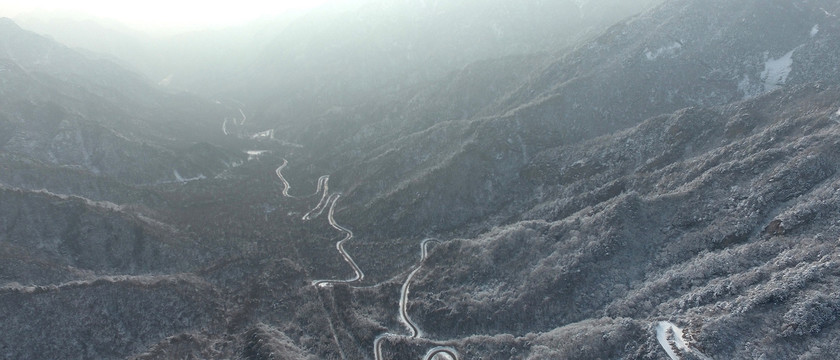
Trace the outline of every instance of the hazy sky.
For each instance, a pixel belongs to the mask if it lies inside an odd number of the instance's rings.
[[[332,2],[336,0],[238,0],[234,1],[202,0],[133,0],[129,1],[119,0],[0,0],[0,17],[12,17],[32,11],[43,10],[68,12],[76,15],[85,14],[114,19],[132,25],[144,27],[150,26],[171,28],[215,26],[238,24],[267,15],[275,15],[286,11],[312,8],[327,2]]]

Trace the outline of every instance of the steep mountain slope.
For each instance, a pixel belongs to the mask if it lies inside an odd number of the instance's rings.
[[[815,84],[789,87],[755,98],[718,107],[685,109],[645,121],[624,131],[539,152],[522,172],[530,203],[524,212],[508,224],[470,238],[440,239],[424,261],[403,258],[390,243],[371,243],[363,233],[346,248],[369,275],[389,268],[370,259],[388,256],[403,269],[416,269],[405,303],[406,314],[422,332],[422,336],[392,335],[405,333],[399,302],[408,270],[372,287],[338,283],[324,289],[300,284],[314,277],[303,268],[286,261],[283,271],[262,267],[276,262],[270,260],[225,262],[201,274],[223,288],[244,286],[245,313],[231,318],[239,332],[231,338],[209,332],[175,337],[158,344],[142,358],[164,358],[166,352],[223,357],[207,349],[241,347],[247,356],[258,357],[272,353],[295,357],[313,356],[371,358],[376,337],[391,332],[380,344],[383,359],[420,358],[431,349],[445,344],[457,350],[462,358],[634,358],[667,359],[677,335],[661,329],[678,326],[687,345],[677,358],[820,358],[839,350],[836,333],[838,239],[840,234],[836,219],[840,130],[840,87]],[[269,308],[309,301],[305,313],[318,314],[316,319],[304,320]],[[318,345],[295,329],[302,323],[325,336]],[[253,284],[254,271],[266,277]]]
[[[297,247],[318,240],[329,242],[329,235],[290,226],[287,212],[306,203],[287,204],[278,212],[275,163],[248,162],[240,147],[272,144],[223,136],[222,119],[244,113],[188,95],[173,95],[159,92],[132,74],[108,62],[91,60],[56,43],[18,28],[6,19],[0,25],[0,184],[0,322],[5,330],[0,337],[0,358],[123,358],[144,353],[157,342],[172,344],[183,338],[210,338],[232,348],[203,351],[222,359],[244,347],[249,333],[262,321],[272,324],[271,335],[283,330],[319,358],[342,350],[320,343],[319,334],[326,332],[327,315],[311,286],[300,288],[313,276],[325,276],[339,271],[314,250],[295,256]],[[296,318],[293,310],[277,313],[280,303],[293,309],[312,308],[304,318]],[[329,274],[307,272],[316,267]],[[195,143],[200,140],[219,144]]]
[[[550,1],[531,1],[515,4],[499,0],[437,1],[399,1],[365,0],[347,3],[344,7],[316,10],[298,19],[281,32],[271,44],[263,50],[257,63],[247,74],[234,97],[244,100],[258,115],[255,120],[264,125],[279,126],[303,123],[336,107],[351,108],[372,99],[389,98],[404,88],[441,80],[449,72],[457,70],[475,61],[506,56],[558,51],[600,31],[617,20],[657,4],[657,0],[630,1],[596,0],[583,4],[572,0]]]
[[[783,84],[766,85],[761,74],[782,71],[788,85],[821,79],[834,84],[840,77],[837,67],[826,66],[840,55],[840,49],[833,40],[839,31],[836,19],[823,12],[832,2],[788,2],[670,1],[654,10],[617,25],[549,66],[495,106],[484,107],[486,116],[465,120],[442,122],[416,133],[400,137],[366,154],[364,160],[351,163],[334,177],[350,192],[352,201],[365,208],[353,222],[372,225],[370,231],[388,230],[388,236],[457,228],[469,222],[479,222],[496,213],[502,219],[518,211],[515,207],[499,214],[515,199],[524,199],[519,190],[520,172],[535,153],[557,145],[571,143],[631,126],[648,117],[677,110],[686,106],[724,104],[770,90]],[[683,43],[680,48],[649,59],[646,53],[675,42],[669,36]],[[781,69],[775,64],[792,50],[791,63]]]
[[[202,279],[180,273],[202,261],[206,253],[194,239],[177,229],[146,216],[151,213],[136,206],[123,206],[108,202],[95,202],[79,197],[53,194],[45,191],[14,190],[0,187],[0,278],[0,310],[2,327],[7,330],[0,337],[0,356],[7,358],[64,358],[78,356],[97,358],[114,358],[137,352],[166,335],[208,326],[223,320],[220,298]]]
[[[153,82],[170,89],[177,89],[210,96],[226,91],[230,83],[237,80],[245,68],[252,65],[261,50],[289,24],[303,14],[297,10],[264,18],[243,25],[221,28],[170,30],[155,29],[149,33],[130,27],[115,20],[56,12],[33,12],[16,16],[13,20],[23,28],[48,37],[93,57],[110,59],[126,68],[135,70]]]
[[[21,287],[17,286],[0,288],[0,311],[5,315],[2,321],[4,328],[22,330],[5,332],[0,338],[0,348],[5,358],[65,358],[69,357],[118,358],[140,351],[163,334],[199,327],[209,327],[219,322],[222,306],[215,302],[216,296],[206,284],[188,276],[151,276],[147,277],[105,277],[50,286]]]
[[[651,119],[627,131],[540,153],[527,171],[531,187],[540,189],[545,201],[530,210],[518,221],[473,239],[452,241],[439,246],[417,278],[412,292],[417,302],[413,314],[430,337],[445,339],[481,334],[563,332],[601,317],[611,324],[597,331],[611,337],[629,320],[643,330],[662,319],[681,323],[695,345],[710,357],[750,358],[762,355],[771,358],[794,358],[807,355],[817,343],[825,352],[838,349],[836,320],[838,275],[837,270],[839,229],[833,215],[838,207],[837,148],[840,144],[840,93],[836,87],[806,85],[719,108],[694,108]],[[608,349],[614,356],[631,357],[661,353],[649,330],[624,336]],[[542,349],[553,356],[572,355],[575,348]],[[593,338],[588,345],[598,349],[600,340]]]
[[[609,118],[602,126],[635,123],[641,118],[658,115],[662,110],[690,106],[719,104],[756,96],[784,85],[826,80],[821,71],[836,71],[829,65],[838,55],[833,39],[838,31],[835,17],[830,11],[838,5],[832,1],[755,1],[731,2],[669,1],[652,11],[614,26],[597,39],[582,46],[544,69],[539,76],[503,101],[493,112],[510,111],[537,100],[545,105],[541,114],[545,119],[560,118],[586,131],[599,133],[582,119]],[[631,114],[620,110],[630,106],[638,110]],[[593,100],[602,106],[587,106]],[[610,90],[596,93],[595,89]]]
[[[840,200],[840,88],[837,4],[826,0],[781,1],[669,0],[653,10],[623,22],[566,53],[510,56],[469,63],[445,80],[383,90],[388,98],[325,99],[354,105],[327,109],[317,102],[278,101],[254,87],[269,109],[258,115],[231,103],[162,94],[113,65],[98,65],[57,44],[2,23],[0,87],[0,326],[0,357],[23,358],[416,359],[588,359],[829,358],[838,352]],[[242,131],[245,120],[285,107],[302,122],[318,109],[317,122],[282,127],[257,137],[226,135],[229,124]],[[313,93],[325,96],[353,88],[332,84]],[[580,11],[596,2],[574,1]]]
[[[17,161],[25,159],[55,166],[78,168],[95,175],[102,174],[123,182],[133,184],[148,184],[216,174],[226,169],[235,161],[242,161],[244,156],[211,145],[189,144],[198,141],[211,141],[222,137],[216,126],[226,115],[227,109],[190,96],[165,94],[151,87],[134,74],[104,60],[90,60],[78,53],[40,36],[22,30],[6,18],[0,21],[0,118],[0,148],[4,154],[3,160]],[[19,183],[15,186],[26,186],[30,184]]]
[[[314,162],[324,161],[329,163],[326,167],[335,168],[344,163],[353,162],[386,149],[396,140],[431,127],[440,122],[473,119],[498,100],[517,89],[536,69],[540,68],[552,58],[546,54],[537,55],[511,56],[472,63],[460,70],[452,72],[447,78],[433,83],[404,89],[388,100],[374,99],[357,107],[334,109],[304,124],[278,128],[278,132],[290,138],[293,142],[312,145],[310,152]]]
[[[664,18],[664,27],[716,18],[686,37],[705,44],[705,50],[750,42],[746,34],[788,34],[787,40],[739,48],[710,64],[740,75],[716,89],[704,82],[693,53],[660,68],[644,67],[670,50],[648,54],[638,42],[615,42],[606,61],[587,52],[590,43],[560,60],[561,65],[579,56],[581,64],[592,65],[588,78],[569,82],[550,78],[548,69],[494,105],[480,105],[487,117],[443,122],[397,137],[366,152],[341,157],[363,156],[332,177],[352,202],[342,216],[362,238],[346,248],[382,290],[337,284],[330,290],[334,335],[345,351],[368,356],[377,333],[405,333],[395,291],[417,259],[391,245],[402,243],[415,249],[420,239],[450,230],[469,237],[448,241],[446,236],[415,274],[406,310],[424,337],[396,336],[382,341],[383,358],[420,358],[431,348],[444,344],[456,348],[464,358],[667,358],[678,343],[665,320],[680,326],[690,347],[679,351],[679,358],[820,358],[837,351],[836,334],[837,249],[836,200],[840,96],[833,70],[815,55],[832,57],[838,49],[831,41],[837,22],[821,12],[827,2],[772,3],[763,13],[761,2],[716,3],[710,10],[702,6],[708,2],[674,1],[616,28],[591,43],[595,45],[621,33],[625,26],[639,26],[638,32],[621,35],[628,39],[650,32]],[[612,106],[601,117],[557,106],[582,86],[587,94],[617,88],[587,100],[582,107]],[[776,71],[773,50],[783,55],[797,46],[785,84],[762,81]],[[762,16],[745,29],[720,26],[719,18],[754,12]],[[663,96],[622,103],[622,94],[635,96],[644,89],[685,94],[679,101]],[[693,74],[684,78],[642,78],[662,72]],[[827,84],[807,83],[828,70]],[[376,133],[370,126],[356,134],[362,138]],[[392,305],[389,317],[380,318],[389,298]],[[389,261],[381,261],[384,246],[391,247]],[[344,139],[339,151],[352,149]],[[750,91],[756,78],[762,88]],[[741,40],[720,41],[736,34]]]
[[[158,200],[143,202],[150,205],[118,204],[40,191],[0,188],[0,274],[0,327],[13,330],[0,333],[0,355],[11,358],[66,358],[82,355],[95,358],[171,357],[170,346],[182,346],[205,357],[228,358],[239,356],[246,347],[258,352],[261,338],[286,336],[294,347],[317,358],[327,358],[344,351],[321,336],[329,332],[331,310],[325,308],[320,293],[308,283],[314,277],[327,277],[344,270],[333,257],[332,229],[327,226],[302,226],[297,222],[312,200],[283,199],[276,183],[268,175],[276,177],[261,161],[252,161],[227,172],[223,178],[201,180],[186,184],[159,185],[149,192]]]
[[[0,210],[4,219],[0,241],[9,251],[28,253],[25,257],[35,263],[40,263],[64,269],[61,274],[56,274],[60,279],[73,273],[66,273],[66,269],[78,269],[80,273],[85,271],[133,274],[155,271],[172,271],[185,266],[183,259],[195,257],[188,239],[160,223],[109,202],[93,202],[82,198],[56,195],[45,192],[35,192],[0,188],[3,200]],[[3,281],[16,281],[26,283],[46,283],[57,282],[54,278],[38,276],[31,272],[19,272],[18,266],[10,266],[6,269],[13,273],[0,275]],[[11,264],[21,260],[18,256],[5,259],[4,263]]]

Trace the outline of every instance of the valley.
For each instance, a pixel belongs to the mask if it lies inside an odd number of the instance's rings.
[[[125,50],[71,48],[53,39],[75,40],[72,32],[43,36],[0,18],[0,329],[0,358],[203,359],[660,359],[825,359],[840,351],[840,70],[840,4],[835,0],[706,0],[530,2],[517,7],[501,0],[471,0],[462,2],[365,0],[306,11],[270,26],[237,29],[248,38],[219,37],[215,50],[196,41],[222,32],[198,32],[170,40]],[[150,59],[147,49],[167,49],[166,58]],[[212,65],[219,73],[201,76]]]

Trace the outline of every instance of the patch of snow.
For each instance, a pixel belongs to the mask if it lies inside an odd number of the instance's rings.
[[[819,25],[817,24],[813,26],[810,32],[810,37],[813,37],[818,34],[819,30]]]
[[[651,61],[663,56],[673,57],[682,47],[680,43],[675,41],[671,44],[667,46],[662,47],[654,51],[647,50],[645,53],[646,58]]]
[[[682,335],[680,329],[669,322],[662,321],[656,324],[656,334],[657,340],[666,352],[671,360],[680,360],[674,349],[670,344],[669,339],[671,334],[669,332],[677,328],[679,332],[680,331],[679,335],[680,339]],[[674,335],[677,335],[676,331],[674,331]]]
[[[792,55],[796,49],[795,49],[776,59],[768,59],[765,63],[765,69],[761,74],[761,78],[764,82],[765,91],[771,91],[779,88],[784,85],[792,69],[793,60]]]
[[[840,109],[838,109],[838,112],[837,110],[836,115],[840,116]]]
[[[249,150],[251,151],[246,151],[246,152],[248,156],[248,161],[252,160],[257,159],[262,155],[269,152],[266,150]]]
[[[278,143],[282,145],[287,146],[298,148],[304,148],[304,146],[303,145],[274,138],[271,139],[275,140]]]
[[[177,182],[185,183],[188,182],[205,179],[206,178],[203,174],[199,174],[198,176],[190,178],[185,178],[181,176],[177,170],[173,170],[173,173],[175,177]]]
[[[265,131],[259,132],[251,136],[251,139],[263,139],[265,138],[269,139],[273,138],[274,129],[270,129]]]
[[[661,321],[656,324],[656,334],[657,340],[672,360],[681,360],[682,358],[677,354],[677,350],[681,353],[690,353],[703,360],[712,359],[689,346],[688,342],[685,340],[682,329],[670,322],[666,321]]]
[[[124,206],[108,201],[97,201],[84,197],[77,195],[71,195],[55,193],[44,188],[37,190],[31,190],[31,192],[56,197],[62,200],[66,200],[75,199],[83,201],[90,207],[96,207],[116,211],[120,211],[124,209]],[[27,191],[20,188],[2,186],[0,188],[19,191]]]

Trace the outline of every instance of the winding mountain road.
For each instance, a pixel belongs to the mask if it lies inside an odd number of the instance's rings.
[[[311,284],[322,287],[335,283],[348,283],[360,281],[364,279],[364,273],[344,248],[344,243],[353,238],[353,232],[338,224],[334,219],[334,213],[335,205],[342,194],[331,194],[325,201],[323,196],[326,196],[328,191],[328,176],[325,175],[318,179],[318,189],[323,191],[322,199],[316,209],[320,208],[319,214],[323,211],[323,207],[329,207],[328,216],[328,223],[335,229],[345,234],[344,238],[336,243],[336,248],[344,259],[351,267],[355,274],[353,278],[345,280],[314,280]],[[289,183],[282,174],[282,170],[288,165],[288,161],[284,158],[282,164],[274,171],[283,185],[282,195],[286,197],[296,198],[288,193],[291,187]],[[313,209],[302,218],[308,220]]]
[[[238,123],[237,125],[241,126],[244,125],[245,121],[246,121],[247,117],[241,108],[238,108],[240,115],[241,113],[242,118]],[[236,120],[234,118],[234,120],[236,124]]]
[[[401,321],[411,333],[411,337],[414,338],[422,337],[422,332],[418,327],[411,319],[407,311],[408,297],[410,290],[410,285],[411,281],[415,275],[421,268],[428,255],[428,245],[431,243],[439,243],[438,239],[428,238],[421,241],[421,257],[419,263],[406,279],[401,288],[399,307]]]
[[[317,184],[316,190],[314,194],[317,194],[324,190],[324,194],[322,197],[326,195],[326,193],[328,190],[328,185],[329,175],[324,175],[320,177],[319,178]]]
[[[324,175],[319,178],[315,195],[321,191],[322,195],[316,207],[307,212],[302,218],[303,221],[307,221],[316,218],[321,215],[326,206],[328,198],[328,193],[329,189],[328,185],[329,175]]]
[[[295,197],[290,195],[289,193],[290,185],[289,183],[282,174],[282,170],[288,165],[288,161],[284,158],[282,163],[275,171],[275,172],[277,176],[280,180],[282,182],[283,186],[282,194],[284,197],[295,198]]]
[[[413,321],[410,317],[407,310],[408,302],[408,297],[410,293],[410,285],[413,278],[422,267],[428,256],[429,252],[429,245],[432,243],[440,243],[440,241],[434,238],[426,238],[421,243],[420,260],[416,266],[408,275],[401,288],[399,303],[399,310],[400,320],[410,333],[410,338],[423,338],[422,330]],[[453,360],[460,360],[459,353],[454,348],[446,346],[438,346],[429,350],[423,358],[425,360],[432,360],[436,355],[442,354]],[[374,354],[376,360],[382,360],[382,340],[390,338],[399,338],[404,336],[390,333],[378,335],[374,342]]]
[[[275,129],[270,129],[248,135],[242,128],[248,118],[243,109],[244,104],[236,100],[231,99],[224,102],[232,101],[238,104],[237,109],[241,117],[241,119],[234,117],[225,117],[222,124],[222,131],[225,136],[235,135],[239,138],[248,138],[252,140],[258,140],[267,139],[277,141],[285,145],[296,147],[303,147],[302,145],[288,142],[281,140],[275,139]],[[230,106],[225,104],[220,100],[216,100],[216,103],[224,106],[230,110],[234,109]],[[229,123],[231,120],[236,131],[235,134],[229,129]]]
[[[335,205],[342,194],[331,194],[327,201],[329,204],[328,221],[331,226],[337,230],[344,233],[345,237],[336,243],[336,248],[346,262],[350,265],[354,272],[354,277],[346,280],[315,280],[311,283],[316,286],[323,287],[336,283],[349,283],[361,281],[364,279],[364,274],[360,268],[346,251],[343,244],[353,238],[353,232],[347,229],[335,222],[334,217],[334,213]]]
[[[442,355],[446,357],[443,359],[456,360],[460,360],[460,355],[458,351],[452,347],[446,346],[437,346],[427,351],[422,360],[434,360],[435,356]],[[382,347],[382,341],[387,338],[399,338],[400,336],[395,334],[387,333],[378,336],[374,342],[374,355],[376,360],[383,360]]]
[[[229,119],[230,118],[226,118],[223,120],[222,129],[222,130],[225,136],[228,136],[229,134],[228,130],[227,129],[227,123]]]
[[[241,107],[238,107],[238,110],[243,119],[239,120],[235,118],[231,117],[227,117],[223,120],[222,129],[225,136],[231,135],[229,130],[228,132],[228,120],[232,120],[234,125],[239,126],[243,126],[247,118],[247,117]],[[221,102],[217,100],[216,103],[221,104]],[[241,136],[241,129],[238,134]],[[225,106],[229,108],[231,107]]]
[[[364,273],[358,265],[344,248],[344,244],[355,236],[353,232],[337,223],[334,217],[336,204],[341,197],[340,193],[329,194],[328,175],[319,177],[315,194],[322,193],[321,197],[317,205],[302,217],[303,222],[318,217],[328,207],[327,217],[328,222],[332,227],[340,232],[344,233],[344,237],[336,243],[336,248],[346,262],[350,265],[354,272],[354,277],[344,280],[313,280],[312,285],[319,287],[328,287],[333,284],[361,282],[364,278]],[[410,333],[410,338],[419,338],[423,336],[422,331],[410,317],[407,311],[411,280],[422,267],[429,254],[429,246],[433,243],[441,243],[435,238],[425,238],[420,245],[420,260],[414,269],[409,274],[401,287],[399,303],[399,312],[400,320]],[[432,360],[441,356],[445,359],[460,360],[460,356],[455,348],[447,346],[437,346],[426,352],[423,360]],[[404,336],[391,333],[378,335],[374,341],[374,355],[376,360],[382,360],[382,340],[389,338],[398,338]],[[283,185],[282,195],[286,197],[296,198],[289,194],[290,184],[282,174],[282,170],[288,165],[288,161],[283,158],[283,163],[274,171]],[[336,330],[332,329],[334,336]]]
[[[436,355],[443,354],[451,360],[460,360],[459,353],[455,349],[451,347],[440,346],[431,349],[427,352],[423,359],[424,360],[433,360]]]
[[[316,192],[311,195],[315,195],[323,191],[323,195],[316,208],[312,209],[308,214],[317,210],[321,207],[319,214],[323,211],[327,202],[328,185],[329,175],[323,175],[318,180]],[[288,161],[283,157],[283,162],[275,171],[276,176],[278,177],[283,185],[282,196],[290,198],[298,198],[296,196],[289,194],[290,184],[282,174],[282,170],[288,165]],[[303,220],[308,220],[311,218],[307,218]],[[310,195],[303,195],[305,197]]]

